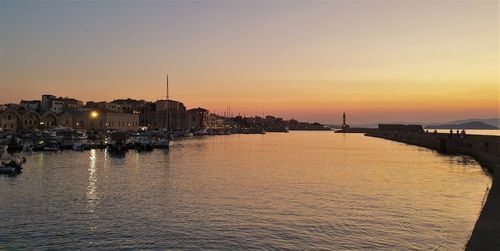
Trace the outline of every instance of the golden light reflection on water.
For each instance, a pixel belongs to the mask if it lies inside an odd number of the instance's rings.
[[[99,217],[95,214],[95,210],[98,203],[97,185],[96,184],[97,180],[96,163],[97,158],[95,149],[91,149],[89,153],[90,154],[89,161],[89,169],[88,167],[89,174],[87,192],[87,210],[90,215],[90,228],[95,229],[97,225],[93,222]]]

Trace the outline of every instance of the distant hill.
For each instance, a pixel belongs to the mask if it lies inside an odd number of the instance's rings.
[[[428,129],[470,129],[487,130],[491,130],[500,129],[496,126],[495,126],[481,122],[475,121],[474,122],[470,122],[455,124],[451,124],[433,125],[429,125],[424,128]]]
[[[472,122],[482,122],[482,123],[494,126],[498,128],[500,128],[500,118],[490,118],[488,119],[468,119],[452,121],[445,123],[448,124],[462,124]]]

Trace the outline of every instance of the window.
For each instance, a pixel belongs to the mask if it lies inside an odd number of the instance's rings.
[[[11,115],[8,115],[8,116],[7,120],[11,120]]]

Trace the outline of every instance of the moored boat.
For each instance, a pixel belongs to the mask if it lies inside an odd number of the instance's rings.
[[[1,162],[0,167],[0,174],[3,174],[14,175],[19,173],[22,172],[22,164],[26,162],[26,160],[24,157],[14,156],[16,157],[11,157],[8,161],[4,162]]]

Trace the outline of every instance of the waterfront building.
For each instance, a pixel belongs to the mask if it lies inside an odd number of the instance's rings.
[[[65,127],[71,127],[71,128],[75,127],[76,124],[73,121],[73,117],[72,112],[65,112],[59,116],[59,125]]]
[[[89,101],[85,104],[84,108],[99,109],[111,110],[112,111],[121,113],[122,111],[123,113],[123,109],[121,105],[117,103],[108,102],[104,101],[98,102]]]
[[[72,111],[62,115],[64,125],[71,123],[71,127],[78,129],[92,130],[106,130],[129,131],[137,131],[139,128],[139,114],[135,113],[120,113],[109,110],[103,109],[98,110],[96,109],[83,108],[81,109]]]
[[[0,127],[1,125],[3,131],[13,132],[17,131],[19,126],[18,124],[19,118],[19,114],[13,109],[9,108],[0,112]]]
[[[23,108],[16,109],[10,108],[1,112],[0,113],[0,125],[3,129],[3,131],[15,132],[26,131],[31,131],[35,129],[41,129],[50,128],[54,127],[58,125],[58,115],[50,111],[49,111],[41,115],[37,112],[33,110],[26,110]]]
[[[66,98],[60,98],[61,101],[64,102],[64,109],[65,111],[78,109],[83,107],[83,102],[79,100],[72,98],[64,97]]]
[[[20,118],[20,122],[22,125],[23,130],[33,130],[39,128],[40,128],[41,124],[40,125],[41,120],[42,122],[40,114],[34,110],[26,110],[25,112],[21,114]]]
[[[40,103],[40,110],[41,112],[45,112],[50,111],[59,114],[64,112],[67,111],[74,110],[83,107],[83,103],[82,101],[67,97],[61,97],[57,98],[56,96],[52,95],[44,94],[46,95],[42,95],[42,99]]]
[[[118,106],[123,112],[130,113],[140,113],[144,108],[147,102],[144,100],[137,100],[128,98],[126,99],[117,99],[110,102],[110,103]]]
[[[140,116],[141,125],[154,129],[167,129],[171,131],[183,130],[187,129],[186,120],[187,113],[184,104],[180,102],[172,100],[159,100],[155,102],[154,106],[148,106],[148,109],[144,109]]]
[[[56,113],[62,113],[64,111],[65,103],[63,101],[56,99],[52,100],[51,101],[49,107],[49,111]]]
[[[26,110],[34,110],[39,111],[40,107],[41,100],[21,100],[20,102],[20,106],[24,108]]]
[[[272,116],[266,116],[264,120],[264,129],[267,131],[287,131],[287,125],[283,119]]]
[[[42,94],[41,106],[41,108],[40,106],[42,112],[47,111],[51,108],[49,107],[53,99],[56,99],[56,96],[47,94],[43,95]]]
[[[209,111],[206,109],[199,107],[198,108],[190,109],[187,112],[187,125],[188,129],[194,130],[197,131],[208,127],[209,121]]]
[[[328,130],[330,129],[321,124],[317,122],[312,123],[304,122],[299,122],[296,120],[292,119],[288,121],[288,126],[289,130]]]
[[[224,117],[216,114],[210,114],[208,117],[208,124],[207,126],[212,129],[219,129],[224,127]]]
[[[41,128],[50,128],[58,126],[58,115],[54,112],[50,111],[46,111],[41,117],[41,121],[40,122]]]

